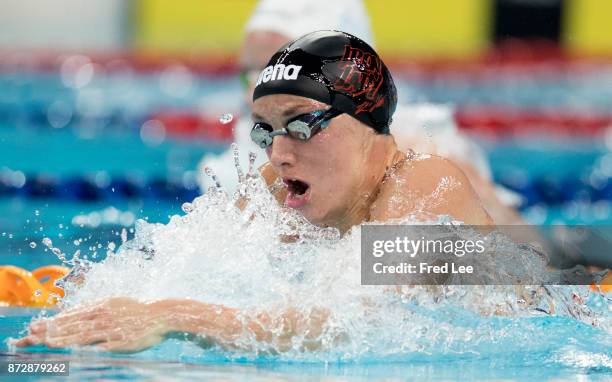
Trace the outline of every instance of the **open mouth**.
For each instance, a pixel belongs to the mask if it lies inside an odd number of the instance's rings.
[[[285,205],[291,208],[297,208],[301,207],[307,203],[309,199],[310,192],[310,185],[307,183],[301,180],[293,178],[283,178],[283,181],[287,187],[288,194],[285,200]]]
[[[310,186],[306,183],[302,181],[295,179],[286,179],[284,181],[287,186],[289,192],[294,194],[298,196],[303,195],[305,194],[309,187]]]

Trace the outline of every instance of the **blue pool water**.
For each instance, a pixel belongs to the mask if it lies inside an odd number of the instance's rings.
[[[19,360],[53,359],[70,361],[71,380],[94,380],[104,374],[105,378],[140,379],[170,377],[185,380],[212,378],[228,378],[233,381],[270,380],[318,380],[322,378],[351,381],[392,379],[407,380],[502,380],[529,381],[537,380],[606,381],[612,372],[612,338],[601,330],[567,318],[553,317],[519,319],[489,318],[463,322],[464,326],[485,327],[500,334],[498,338],[476,338],[468,351],[433,351],[379,356],[367,354],[355,360],[342,360],[340,355],[330,355],[327,362],[278,361],[274,356],[236,359],[218,349],[203,350],[192,344],[171,340],[144,352],[129,356],[87,352],[53,351],[42,348],[33,348],[27,353],[5,354],[4,358]],[[13,308],[0,311],[2,351],[7,352],[6,339],[20,332],[36,311]],[[522,335],[527,329],[532,333],[527,339]]]

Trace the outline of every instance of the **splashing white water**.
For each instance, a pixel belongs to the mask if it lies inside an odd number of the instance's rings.
[[[306,316],[319,308],[329,312],[329,318],[320,337],[321,350],[313,356],[326,358],[329,351],[343,358],[353,358],[372,353],[382,356],[410,352],[470,352],[482,341],[492,341],[509,334],[495,330],[492,323],[469,325],[472,316],[522,316],[543,315],[554,308],[555,312],[597,324],[597,318],[586,307],[575,304],[569,293],[578,293],[584,300],[588,295],[588,288],[523,287],[521,291],[512,286],[381,287],[361,285],[360,261],[361,227],[355,227],[342,238],[336,229],[315,227],[295,211],[279,205],[269,191],[264,181],[251,164],[246,176],[238,166],[239,187],[231,196],[222,189],[211,169],[206,170],[216,186],[190,203],[183,204],[184,216],[173,216],[167,225],[137,221],[135,238],[122,244],[115,253],[110,245],[108,257],[102,263],[91,263],[77,258],[72,260],[74,270],[64,281],[66,293],[62,305],[66,307],[110,297],[125,296],[143,300],[155,300],[167,298],[185,298],[252,311],[280,312],[291,307]],[[544,263],[537,254],[506,241],[495,240],[497,258],[491,261],[491,267],[504,263],[519,272],[543,272]],[[302,339],[297,338],[291,351],[284,353],[289,358],[303,358]],[[448,217],[439,217],[433,224],[448,222]],[[407,218],[401,224],[424,224]],[[525,295],[530,295],[531,302],[525,303]],[[529,337],[528,331],[520,331],[521,335]]]

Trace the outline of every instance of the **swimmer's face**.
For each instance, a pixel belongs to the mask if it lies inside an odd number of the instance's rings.
[[[256,80],[262,70],[264,69],[270,58],[280,47],[290,41],[289,37],[275,32],[265,31],[251,31],[245,37],[239,55],[239,69],[245,83],[244,94],[246,105],[251,105],[252,101],[252,96]]]
[[[300,210],[309,221],[320,226],[349,227],[353,224],[354,216],[363,212],[367,200],[377,183],[376,172],[386,153],[375,143],[384,138],[371,129],[347,114],[341,114],[331,120],[327,127],[307,141],[301,141],[285,135],[274,137],[273,142],[266,150],[270,162],[277,174],[288,187],[289,194],[285,200],[285,205]],[[265,96],[257,99],[253,105],[253,121],[270,124],[274,130],[285,128],[288,121],[299,115],[329,108],[326,104],[299,96],[279,94]]]

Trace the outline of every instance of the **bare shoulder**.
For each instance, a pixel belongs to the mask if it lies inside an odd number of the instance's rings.
[[[450,160],[435,155],[413,154],[398,169],[383,182],[377,199],[371,209],[371,220],[385,220],[401,218],[411,215],[428,217],[440,215],[448,215],[469,224],[492,224],[491,219],[483,207],[475,191],[463,171]]]

